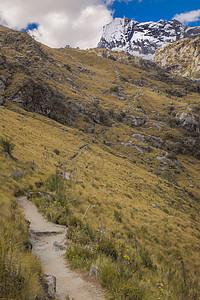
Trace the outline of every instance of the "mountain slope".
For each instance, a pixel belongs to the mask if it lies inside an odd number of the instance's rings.
[[[154,60],[159,66],[164,68],[172,73],[186,77],[196,79],[200,79],[200,37],[193,39],[184,39],[166,46],[156,51]]]
[[[121,18],[117,18],[103,28],[103,34],[100,41],[98,45],[99,48],[106,48],[112,50],[122,51],[126,51],[132,55],[136,55],[148,59],[152,59],[156,50],[172,42],[185,38],[194,38],[200,35],[200,27],[193,27],[185,26],[178,21],[174,20],[167,22],[161,20],[157,22],[148,22],[140,23],[126,18],[122,19]]]
[[[0,217],[1,244],[7,244],[6,255],[12,250],[17,258],[17,252],[28,253],[19,242],[14,246],[10,243],[11,227],[13,236],[20,234],[27,237],[26,228],[16,219],[18,208],[11,201],[15,195],[25,192],[50,220],[68,227],[68,250],[66,254],[72,266],[88,271],[93,264],[99,266],[99,277],[102,284],[115,299],[154,299],[161,294],[163,298],[180,299],[198,299],[200,270],[199,261],[199,223],[200,193],[199,178],[200,112],[199,108],[200,88],[197,82],[172,75],[159,68],[155,63],[122,53],[101,49],[82,50],[74,49],[52,49],[38,43],[25,33],[17,32],[1,28],[1,67],[0,83],[2,104],[0,108],[0,136],[10,138],[15,145],[13,152],[14,160],[0,150],[0,164],[1,195],[4,200]],[[23,178],[11,174],[9,168],[14,174],[16,169],[24,172]],[[185,266],[186,284],[183,277],[182,260]],[[6,214],[10,219],[10,227],[6,226]],[[34,261],[26,268],[31,272]],[[85,219],[83,217],[90,204],[90,208]],[[6,291],[5,297],[14,297]],[[31,292],[31,288],[28,284],[25,288]],[[135,247],[135,236],[137,241],[137,253]],[[34,276],[36,283],[37,271]]]

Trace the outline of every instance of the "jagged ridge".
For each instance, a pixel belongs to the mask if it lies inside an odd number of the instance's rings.
[[[157,22],[153,22],[153,21],[141,23],[127,18],[116,18],[110,23],[103,27],[103,34],[97,48],[106,48],[112,50],[123,50],[128,52],[132,55],[142,56],[144,58],[148,59],[152,59],[156,50],[172,42],[185,38],[196,38],[200,33],[200,27],[193,27],[185,26],[177,20],[173,20],[168,22],[161,20]]]

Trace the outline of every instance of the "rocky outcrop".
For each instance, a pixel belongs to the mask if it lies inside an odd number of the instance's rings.
[[[6,29],[2,31],[0,30],[0,95],[0,105],[4,105],[5,100],[12,101],[19,105],[25,110],[38,113],[46,116],[66,125],[72,125],[77,118],[83,118],[85,122],[92,124],[100,124],[110,126],[111,122],[108,113],[95,103],[93,99],[87,94],[80,92],[83,88],[77,80],[76,74],[72,74],[72,68],[67,64],[56,63],[52,57],[52,53],[45,50],[43,46],[37,42],[25,32],[19,32]],[[94,75],[95,73],[88,69],[78,65],[76,73],[79,75],[79,73]],[[64,85],[64,88],[57,88],[60,83]],[[88,100],[92,100],[92,103],[88,103]]]
[[[49,299],[54,299],[56,294],[56,280],[55,276],[51,275],[45,275],[44,280],[44,287],[47,292]]]
[[[181,126],[186,130],[190,132],[199,132],[200,127],[199,126],[199,117],[197,115],[189,113],[183,112],[176,115],[176,118]]]
[[[164,68],[171,73],[195,79],[200,79],[200,36],[196,37],[198,38],[192,39],[184,39],[166,46],[163,48],[157,50],[155,54],[154,62],[156,62],[160,67]]]
[[[185,26],[178,21],[174,20],[167,22],[163,20],[156,22],[148,22],[140,23],[136,21],[125,18],[117,18],[103,28],[103,34],[97,48],[106,48],[112,50],[128,51],[132,55],[141,56],[147,59],[153,59],[156,49],[160,48],[168,44],[179,40],[185,38],[193,38],[197,37],[200,33],[200,27],[193,27]]]

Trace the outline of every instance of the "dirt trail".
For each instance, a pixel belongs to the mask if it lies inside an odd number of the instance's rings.
[[[59,243],[64,243],[66,234],[66,227],[54,224],[49,222],[38,212],[36,208],[31,201],[28,201],[26,197],[19,197],[18,200],[19,207],[22,208],[26,218],[30,223],[30,241],[33,247],[32,249],[32,253],[38,256],[43,266],[45,273],[56,277],[56,288],[57,292],[56,295],[58,299],[62,300],[66,299],[65,296],[68,295],[76,300],[102,300],[104,299],[102,291],[92,284],[92,283],[84,281],[79,275],[69,270],[66,265],[66,261],[63,256],[64,256],[65,250],[61,250],[53,245],[55,241]]]

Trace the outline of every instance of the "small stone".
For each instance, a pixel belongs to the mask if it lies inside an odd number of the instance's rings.
[[[153,207],[158,209],[162,210],[162,207],[158,205],[152,204]]]
[[[126,157],[122,155],[119,155],[119,157],[125,159]]]
[[[132,159],[129,158],[128,160],[132,163],[136,163],[136,161]]]
[[[126,142],[122,142],[122,146],[123,145],[126,147],[130,147],[128,148],[132,147],[132,143],[131,142],[127,142],[126,144]]]
[[[55,246],[56,251],[61,250],[66,250],[67,248],[65,244],[59,243],[56,241],[54,241],[53,244],[54,248]]]
[[[106,141],[103,143],[107,146],[111,146],[111,143],[107,141]]]
[[[89,279],[98,277],[98,267],[94,265],[92,265],[92,268],[91,266],[89,277],[88,276]]]

